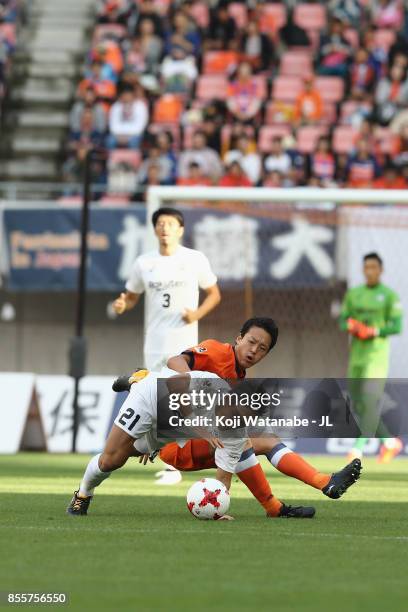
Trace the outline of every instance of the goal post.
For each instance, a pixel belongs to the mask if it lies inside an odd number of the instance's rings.
[[[150,220],[153,212],[163,206],[180,207],[186,216],[186,246],[204,251],[219,279],[223,298],[219,307],[200,323],[200,337],[217,337],[225,341],[235,337],[239,324],[250,315],[267,315],[277,319],[281,332],[281,340],[274,354],[276,373],[285,376],[344,376],[348,351],[347,335],[339,331],[338,318],[341,302],[347,287],[363,283],[362,258],[368,252],[376,251],[384,258],[384,282],[400,295],[404,309],[408,312],[408,276],[405,271],[408,258],[408,190],[292,188],[242,188],[153,186],[147,192],[147,227],[145,248],[149,250],[157,245]],[[408,366],[408,349],[407,334],[392,339],[390,376],[405,377]]]

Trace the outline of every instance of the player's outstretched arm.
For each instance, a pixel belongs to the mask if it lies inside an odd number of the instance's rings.
[[[191,371],[189,364],[189,356],[184,354],[180,354],[182,355],[177,355],[172,357],[168,359],[167,363],[167,367],[170,369],[180,373],[189,372]]]
[[[133,293],[128,291],[121,293],[119,297],[113,302],[113,307],[115,311],[118,315],[122,314],[126,311],[131,309],[135,307],[140,298],[140,294]]]

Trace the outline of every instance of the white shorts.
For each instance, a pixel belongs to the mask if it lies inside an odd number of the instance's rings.
[[[137,392],[137,385],[132,385],[131,391],[121,407],[115,420],[114,424],[120,428],[133,438],[137,439],[142,437],[154,428],[157,420],[156,406],[154,410],[147,403],[144,397]]]
[[[222,443],[224,444],[224,448],[216,448],[215,453],[215,462],[217,467],[222,469],[227,472],[235,473],[235,468],[243,452],[248,439],[246,438],[227,438],[225,439],[221,438]]]

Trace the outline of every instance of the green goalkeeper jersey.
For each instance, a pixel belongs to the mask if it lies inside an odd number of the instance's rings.
[[[342,330],[347,330],[347,319],[352,318],[378,329],[380,336],[367,340],[363,340],[353,337],[351,342],[350,365],[367,365],[374,362],[379,365],[388,365],[389,355],[389,335],[402,333],[402,306],[398,296],[393,290],[380,283],[373,287],[362,285],[348,290],[345,296],[340,317],[340,326]]]

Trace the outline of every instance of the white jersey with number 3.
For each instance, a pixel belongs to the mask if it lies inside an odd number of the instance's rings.
[[[187,324],[183,321],[182,315],[186,308],[193,310],[197,309],[199,301],[199,289],[206,289],[216,284],[217,279],[212,271],[207,257],[199,251],[180,246],[172,256],[162,256],[157,250],[139,256],[134,263],[130,277],[126,285],[128,291],[139,294],[145,292],[146,305],[145,310],[145,341],[144,348],[145,354],[156,360],[161,356],[164,361],[170,356],[198,343],[198,322]]]

